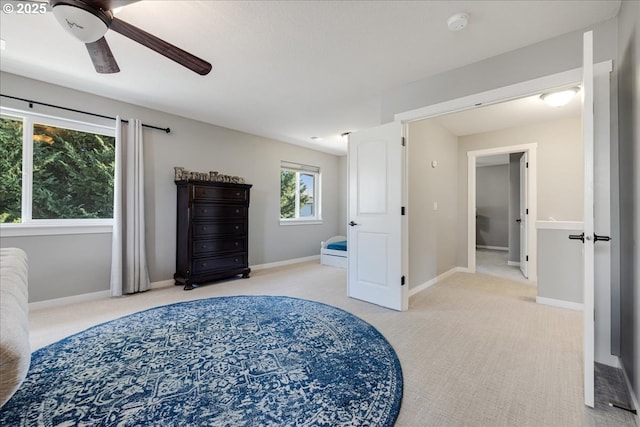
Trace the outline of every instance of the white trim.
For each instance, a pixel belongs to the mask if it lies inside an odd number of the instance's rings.
[[[4,237],[38,236],[53,235],[90,234],[101,234],[112,233],[113,230],[112,219],[102,220],[104,221],[96,220],[88,224],[82,224],[73,220],[63,220],[71,222],[67,224],[58,223],[60,224],[39,224],[32,221],[24,224],[2,224],[0,227],[0,234]]]
[[[309,225],[319,225],[323,224],[323,220],[313,219],[308,220],[300,219],[280,219],[280,225],[283,226],[288,226]]]
[[[476,162],[477,157],[499,154],[506,154],[518,152],[527,152],[529,167],[529,175],[527,181],[528,208],[529,212],[527,224],[527,246],[529,259],[527,280],[537,282],[537,236],[535,230],[535,226],[537,215],[537,143],[532,143],[498,147],[486,149],[467,151],[467,257],[468,269],[474,273],[476,269]]]
[[[518,261],[510,261],[510,259],[507,263],[507,265],[512,266],[519,266],[520,264],[520,262]]]
[[[582,68],[577,68],[530,80],[517,83],[455,99],[395,114],[394,120],[406,123],[418,120],[490,105],[537,94],[550,89],[576,85],[582,82]],[[594,65],[594,72],[599,73],[612,72],[612,60],[607,60]]]
[[[291,259],[281,261],[250,266],[252,270],[259,270],[277,267],[306,262],[320,259],[320,254],[310,256]]]
[[[584,230],[584,223],[581,221],[536,221],[536,228],[539,229],[569,230]]]
[[[518,83],[487,91],[439,103],[396,114],[395,121],[400,120],[404,122],[408,122],[441,115],[499,103],[532,95],[534,95],[551,88],[561,87],[567,85],[573,85],[582,81],[581,67],[539,78]]]
[[[583,304],[579,303],[562,300],[536,296],[536,303],[546,305],[563,308],[579,311],[583,311]]]
[[[502,251],[507,251],[510,249],[507,247],[500,246],[482,245],[476,245],[476,249],[486,249]]]
[[[424,283],[409,290],[409,295],[410,297],[430,287],[452,275],[459,272],[468,272],[467,268],[461,267],[455,267],[451,269]]]
[[[82,294],[66,297],[64,297],[47,300],[29,303],[29,311],[49,308],[63,306],[76,303],[91,301],[108,298],[110,298],[110,291],[107,290]]]

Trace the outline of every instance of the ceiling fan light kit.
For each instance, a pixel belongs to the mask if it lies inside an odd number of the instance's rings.
[[[92,8],[84,2],[76,0],[52,0],[51,3],[53,14],[62,27],[69,33],[76,38],[85,43],[92,43],[102,38],[109,28],[112,17],[110,12]]]
[[[55,17],[64,29],[85,44],[96,71],[101,74],[116,73],[120,71],[119,67],[104,35],[108,30],[112,30],[140,44],[201,75],[206,75],[211,71],[212,67],[210,63],[187,52],[139,28],[113,16],[112,6],[134,4],[137,0],[49,0]]]

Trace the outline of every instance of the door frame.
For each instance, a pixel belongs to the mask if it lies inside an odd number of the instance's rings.
[[[500,103],[538,94],[548,90],[574,86],[582,82],[582,67],[549,75],[462,97],[396,114],[395,121],[401,121],[405,130],[410,122],[426,119],[448,114]],[[467,199],[467,271],[473,273],[476,267],[475,256],[475,209],[471,210],[471,199],[475,208],[475,156],[468,156],[467,177],[468,184]],[[537,203],[529,206],[531,217],[528,225],[529,233],[529,250],[530,260],[528,272],[530,281],[537,281],[537,261],[535,256],[537,244],[535,229],[535,217],[537,213]],[[527,151],[533,148],[528,144],[523,144],[482,150],[488,155],[493,154]],[[535,172],[532,176],[530,171],[529,181],[530,201],[532,196],[537,194],[536,188],[537,182]],[[531,170],[536,170],[536,161],[535,151],[529,160]]]
[[[471,151],[467,151],[467,270],[473,274],[476,270],[476,163],[477,157],[523,152],[527,153],[529,165],[529,173],[527,181],[527,203],[529,211],[527,222],[527,250],[529,257],[529,262],[527,268],[529,281],[537,281],[537,240],[535,230],[535,225],[537,218],[537,143],[526,144],[514,145]]]

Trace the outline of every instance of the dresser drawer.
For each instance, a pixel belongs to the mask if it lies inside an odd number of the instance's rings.
[[[247,234],[247,225],[246,221],[213,222],[195,222],[194,220],[192,232],[194,238],[206,236],[224,235],[225,236],[243,236]]]
[[[194,203],[192,207],[192,219],[199,219],[222,218],[245,218],[247,215],[247,206],[242,206],[214,205],[198,203]]]
[[[202,185],[193,185],[193,201],[215,201],[228,203],[239,202],[247,202],[249,198],[249,190],[244,188],[211,187]]]
[[[224,269],[242,268],[247,266],[247,258],[246,254],[236,254],[227,256],[211,258],[195,259],[193,261],[193,274],[197,275],[217,270]]]
[[[197,240],[193,241],[192,252],[194,256],[199,256],[210,253],[227,252],[246,252],[247,249],[246,238],[240,238],[236,239],[230,238],[232,239],[215,239]]]

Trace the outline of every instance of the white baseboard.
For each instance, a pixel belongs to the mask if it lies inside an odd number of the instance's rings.
[[[77,295],[47,300],[29,303],[29,310],[34,310],[54,307],[66,305],[76,303],[89,301],[101,299],[110,297],[110,291],[108,290],[95,292]]]
[[[583,304],[569,301],[555,299],[536,296],[536,303],[557,307],[569,309],[579,311],[583,311]]]
[[[508,261],[507,265],[508,264],[510,266],[520,266],[520,262],[516,261]]]
[[[171,286],[175,286],[175,280],[171,279],[167,279],[169,280],[166,280],[155,282],[150,283],[149,288],[150,289],[157,289]]]
[[[91,301],[110,297],[110,290],[106,290],[97,292],[81,294],[72,296],[34,302],[28,304],[30,310],[34,310],[61,306],[75,303]],[[258,265],[251,266],[251,270],[258,270],[282,266],[315,260],[319,260],[320,255],[305,257]],[[176,285],[174,279],[169,279],[150,283],[149,289],[157,289]]]
[[[297,258],[281,261],[249,266],[253,270],[259,270],[277,267],[311,261],[320,259],[320,255],[309,256],[305,257]]]
[[[458,272],[468,272],[468,269],[464,267],[455,267],[422,284],[416,287],[412,288],[409,292],[409,296],[412,296],[432,286],[437,283]]]
[[[487,249],[494,250],[507,251],[510,249],[507,247],[498,246],[482,245],[476,245],[476,249]]]
[[[640,410],[640,405],[637,397],[635,393],[630,380],[628,376],[621,358],[618,356],[618,363],[621,370],[623,374],[628,392],[631,397],[632,402],[633,406],[636,410]],[[637,413],[634,418],[636,426],[640,426],[640,417]]]

